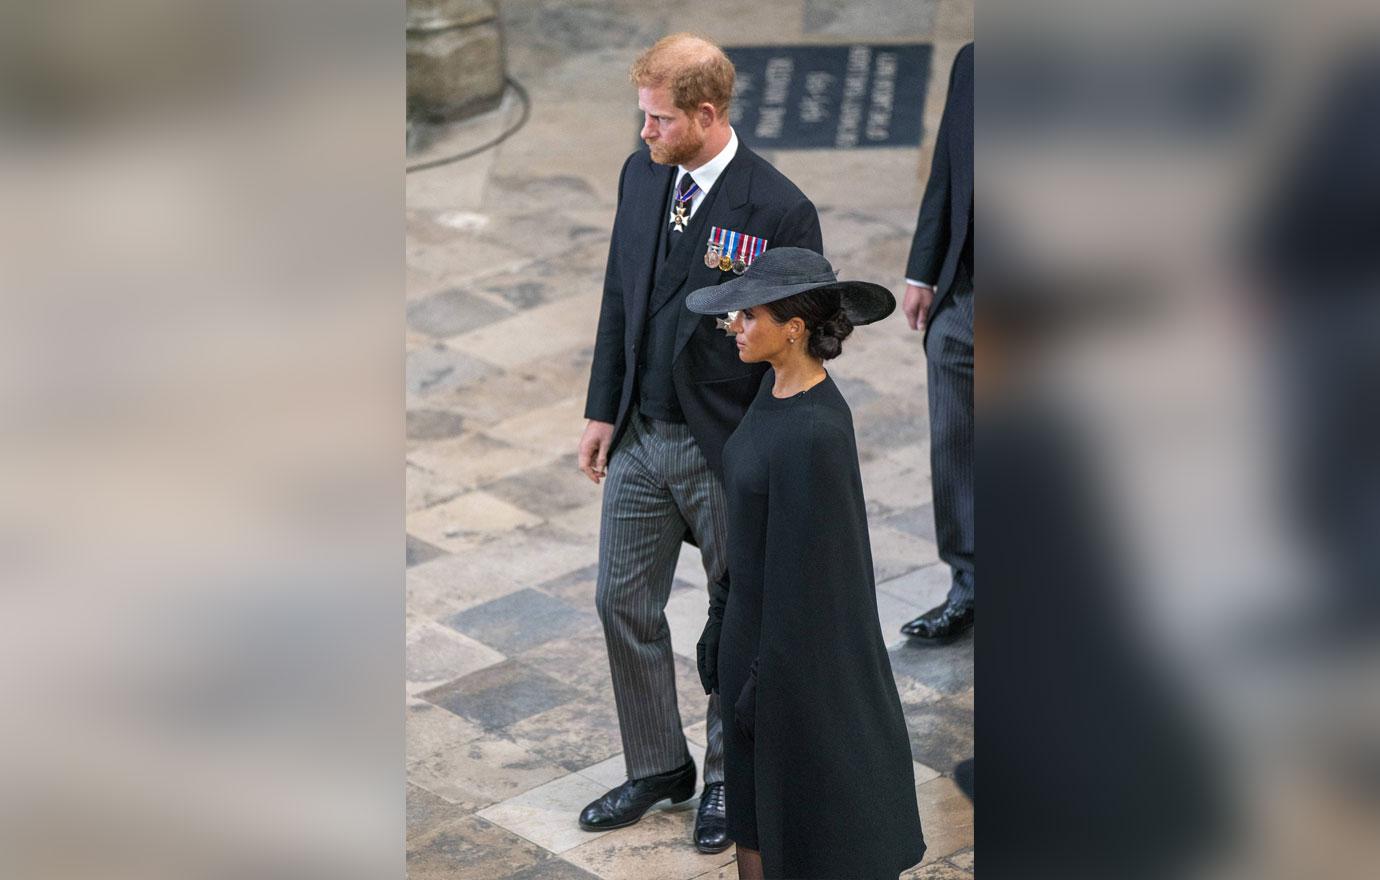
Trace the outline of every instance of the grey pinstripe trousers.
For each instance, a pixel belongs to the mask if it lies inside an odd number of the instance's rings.
[[[952,602],[973,601],[975,585],[974,459],[974,418],[973,373],[974,368],[973,285],[966,271],[961,270],[948,297],[930,324],[925,343],[926,348],[931,441],[931,461],[934,515],[940,559],[949,565],[952,574],[948,600]]]
[[[596,604],[605,634],[628,777],[634,779],[673,770],[690,760],[677,703],[676,670],[665,611],[681,546],[687,526],[698,543],[709,583],[720,578],[726,567],[726,504],[722,484],[706,463],[687,425],[645,419],[633,411],[625,435],[609,461],[602,506]],[[723,780],[723,746],[717,694],[708,698],[707,748],[703,778],[706,783]]]

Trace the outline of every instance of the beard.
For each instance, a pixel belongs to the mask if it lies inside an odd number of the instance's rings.
[[[649,144],[650,156],[655,163],[666,165],[681,165],[696,156],[704,146],[706,138],[703,130],[691,128],[679,140],[672,142],[662,140]]]

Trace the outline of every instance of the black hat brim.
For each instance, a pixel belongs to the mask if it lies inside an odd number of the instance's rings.
[[[831,281],[774,286],[754,285],[751,275],[745,275],[717,285],[698,289],[687,296],[686,306],[697,314],[716,315],[767,304],[810,290],[836,290],[840,293],[842,308],[854,325],[870,324],[889,316],[896,308],[895,296],[886,288],[876,284],[860,281]]]

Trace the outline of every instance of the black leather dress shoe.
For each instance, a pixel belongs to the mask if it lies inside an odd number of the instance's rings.
[[[673,803],[680,803],[693,796],[697,776],[695,764],[692,759],[681,767],[665,773],[628,781],[616,787],[584,808],[579,817],[579,826],[586,831],[602,831],[629,826],[640,820],[647,810],[660,801],[669,797]]]
[[[953,638],[973,626],[975,616],[973,603],[951,604],[946,600],[943,604],[926,612],[902,626],[901,631],[904,635],[935,640]]]
[[[695,846],[699,852],[712,854],[722,852],[732,844],[727,833],[724,792],[724,782],[708,783],[702,792],[694,829]]]

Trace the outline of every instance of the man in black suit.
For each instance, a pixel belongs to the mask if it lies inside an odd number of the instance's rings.
[[[713,318],[692,313],[683,305],[687,292],[737,277],[762,247],[797,246],[823,252],[817,210],[795,185],[739,142],[727,118],[735,71],[722,50],[703,39],[680,33],[664,39],[638,57],[630,72],[645,119],[641,135],[648,148],[633,153],[623,165],[586,406],[587,425],[579,447],[579,467],[596,485],[604,478],[596,604],[605,632],[628,780],[583,809],[580,827],[594,831],[631,825],[659,800],[683,801],[694,795],[696,778],[677,705],[674,658],[665,613],[682,538],[690,537],[700,549],[710,585],[726,574],[726,510],[721,478],[721,450],[755,395],[766,366],[741,363],[733,337]],[[717,693],[708,699],[704,785],[696,821],[695,844],[702,852],[718,852],[730,845],[724,821],[723,752]]]
[[[974,560],[973,258],[974,174],[973,151],[974,76],[973,43],[960,48],[951,72],[948,95],[935,146],[930,175],[920,209],[908,264],[903,309],[912,330],[923,330],[928,369],[933,505],[940,558],[951,567],[951,585],[945,602],[902,626],[904,635],[929,639],[946,639],[967,630],[974,622]]]

